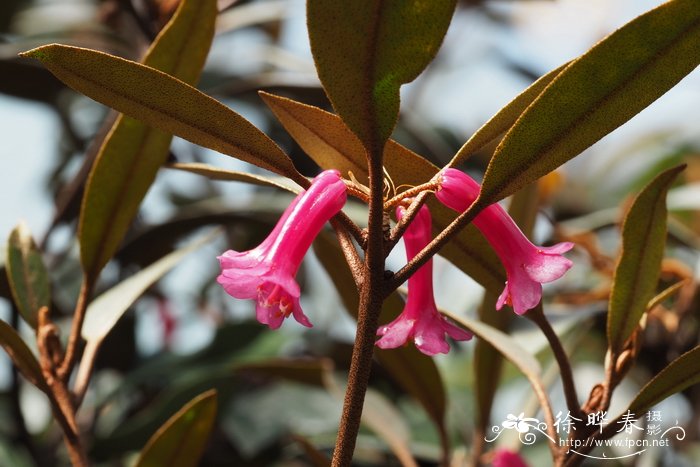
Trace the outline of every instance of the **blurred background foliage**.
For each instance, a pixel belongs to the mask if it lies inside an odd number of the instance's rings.
[[[287,323],[280,331],[271,331],[253,321],[253,303],[231,300],[216,284],[217,254],[228,248],[246,250],[261,241],[291,197],[273,189],[210,180],[172,169],[162,169],[115,260],[104,271],[97,291],[105,290],[169,252],[184,239],[205,226],[222,225],[227,233],[191,257],[145,295],[112,331],[102,349],[80,421],[89,430],[90,457],[99,465],[130,463],[158,427],[190,399],[212,387],[219,391],[217,421],[201,465],[323,465],[333,445],[341,403],[338,388],[349,362],[354,325],[318,260],[308,258],[301,276],[304,307],[315,326],[310,331]],[[699,273],[700,211],[700,77],[696,71],[639,116],[538,184],[535,240],[575,240],[574,268],[551,289],[546,309],[573,356],[576,380],[582,396],[603,377],[606,303],[619,242],[619,222],[630,198],[663,169],[685,162],[689,167],[669,195],[669,239],[661,278],[663,287],[685,278],[695,279],[650,314],[640,359],[614,400],[612,411],[622,407],[647,380],[680,354],[698,344],[699,299],[694,285]],[[18,52],[51,42],[87,47],[138,60],[177,6],[177,0],[3,0],[0,4],[0,168],[4,196],[0,216],[3,236],[24,217],[44,250],[53,283],[53,316],[69,314],[82,278],[74,236],[82,189],[101,141],[114,120],[114,112],[66,88],[44,68],[16,57]],[[660,3],[656,1],[494,1],[462,0],[441,50],[424,74],[402,90],[402,113],[393,138],[442,167],[477,128],[534,79],[579,54],[624,22]],[[305,32],[303,0],[220,1],[217,34],[198,88],[236,109],[281,145],[304,175],[315,175],[317,168],[281,127],[256,93],[263,89],[330,110],[316,75]],[[378,363],[373,370],[370,413],[381,415],[388,434],[368,421],[358,444],[357,465],[398,465],[391,439],[406,442],[421,465],[435,465],[440,461],[441,429],[400,380]],[[0,356],[0,464],[16,466],[65,464],[60,437],[41,392],[22,382],[4,354]],[[468,461],[475,431],[473,349],[473,342],[454,345],[453,353],[435,358],[447,395],[446,435],[454,450],[455,465]],[[696,386],[667,400],[663,406],[664,424],[680,423],[688,430],[686,439],[670,448],[646,452],[643,465],[696,465],[700,458],[700,391]],[[454,313],[474,317],[483,295],[481,288],[447,262],[437,260],[438,305]],[[506,363],[493,408],[493,425],[534,405],[529,385],[515,368]],[[219,167],[258,172],[256,168],[175,138],[169,162],[205,162]],[[512,333],[524,347],[539,355],[545,368],[555,368],[543,337],[525,320],[512,320]],[[30,335],[12,306],[4,273],[0,275],[0,317]],[[486,167],[493,145],[466,161],[464,168],[477,177]],[[543,444],[524,449],[532,465],[546,465],[549,451]],[[565,410],[559,387],[551,387],[555,410]],[[390,256],[389,266],[398,268],[404,260],[400,252]],[[517,439],[498,439],[511,450],[522,447]]]

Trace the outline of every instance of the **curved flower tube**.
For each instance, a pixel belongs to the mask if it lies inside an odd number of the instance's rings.
[[[432,260],[429,260],[408,279],[408,294],[405,307],[401,314],[392,322],[377,329],[377,335],[382,337],[376,342],[377,346],[383,349],[396,348],[406,343],[408,339],[412,337],[417,348],[423,353],[430,356],[440,353],[447,353],[450,347],[445,338],[445,333],[456,340],[468,340],[472,338],[472,334],[454,325],[438,312],[433,293],[432,274]],[[431,217],[427,206],[423,205],[412,222],[407,228],[403,236],[408,262],[414,257],[431,241]],[[400,206],[396,210],[397,218],[401,219],[404,214],[404,208]]]
[[[570,242],[559,243],[550,247],[541,247],[532,244],[502,207],[496,203],[484,209],[474,220],[474,224],[486,238],[499,257],[506,270],[507,279],[504,290],[499,297],[496,306],[499,310],[506,304],[512,306],[515,312],[520,315],[533,308],[540,302],[542,295],[542,283],[550,282],[562,277],[574,263],[561,255],[573,248],[574,244]],[[445,206],[462,213],[477,199],[481,186],[468,175],[456,169],[449,168],[440,172],[438,181],[439,187],[435,195]]]
[[[305,254],[325,223],[341,210],[346,200],[346,187],[337,170],[327,170],[318,175],[312,182],[308,190],[301,192],[285,211],[268,237],[257,247],[245,252],[229,250],[218,257],[222,271],[217,280],[229,295],[239,299],[257,299],[256,314],[257,320],[273,329],[279,328],[285,318],[291,315],[301,324],[308,327],[312,325],[302,310],[299,301],[300,289],[295,279],[296,274]]]

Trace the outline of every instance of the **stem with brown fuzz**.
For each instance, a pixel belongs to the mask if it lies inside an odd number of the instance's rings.
[[[543,333],[549,343],[560,370],[563,387],[568,409],[572,415],[578,418],[582,418],[582,413],[573,377],[571,365],[565,350],[559,338],[544,315],[541,303],[536,307],[524,315],[537,325]]]
[[[68,339],[65,356],[61,365],[57,370],[57,374],[58,378],[65,381],[69,377],[77,358],[77,350],[81,337],[81,332],[86,312],[87,307],[93,287],[91,279],[85,278],[83,281],[76,306],[73,316],[73,320],[71,328],[71,332]]]
[[[377,150],[368,151],[370,193],[368,232],[368,238],[362,277],[358,315],[357,332],[354,344],[343,409],[332,462],[332,467],[350,467],[356,442],[359,431],[364,400],[368,385],[379,317],[384,297],[384,246],[382,225],[383,219],[383,201],[382,194],[383,182],[382,147]]]

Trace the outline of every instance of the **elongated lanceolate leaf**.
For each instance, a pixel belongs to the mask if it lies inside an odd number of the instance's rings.
[[[399,110],[399,89],[401,85],[414,80],[435,56],[449,25],[456,4],[455,0],[437,0],[428,2],[416,0],[384,1],[379,0],[309,0],[307,4],[307,21],[312,51],[319,77],[336,111],[369,151],[380,151],[395,126]]]
[[[672,0],[637,18],[609,36],[564,69],[526,110],[506,135],[496,150],[484,177],[480,205],[491,204],[513,193],[523,186],[555,169],[630,119],[670,89],[700,63],[700,6],[697,0]]]
[[[167,160],[172,134],[156,129],[130,117],[120,115],[102,145],[88,179],[82,204],[79,226],[81,261],[85,273],[92,281],[113,255],[120,244],[159,168]],[[217,13],[216,0],[186,0],[181,3],[173,17],[157,37],[143,60],[144,64],[171,75],[193,86],[198,80],[212,41]]]
[[[610,299],[607,324],[608,344],[614,355],[622,350],[623,346],[634,330],[655,293],[665,246],[667,218],[665,195],[677,175],[686,166],[679,166],[662,173],[655,179],[637,196],[624,221],[622,235],[622,252],[615,272]]]
[[[50,307],[50,280],[40,252],[37,247],[25,223],[21,223],[11,232],[7,246],[6,269],[12,295],[21,315],[28,324],[34,328],[37,328],[37,315],[40,308],[44,306]]]
[[[205,448],[216,418],[217,408],[217,395],[215,390],[210,390],[198,396],[188,403],[174,415],[153,435],[144,448],[136,464],[137,467],[194,467],[198,465],[201,456]]]
[[[700,383],[700,345],[682,355],[671,363],[653,378],[650,382],[646,384],[632,402],[629,407],[630,412],[637,414],[644,413],[650,409],[656,404],[670,396],[687,388]]]
[[[126,311],[148,288],[179,263],[187,255],[211,241],[214,234],[210,233],[202,236],[185,247],[169,254],[108,290],[93,300],[87,309],[85,319],[81,333],[82,337],[91,345],[98,345]]]
[[[230,170],[217,167],[202,163],[174,163],[167,166],[169,168],[201,175],[213,180],[230,181],[234,181],[248,183],[263,186],[278,188],[298,194],[300,191],[297,185],[290,182],[287,178],[279,177],[277,180],[273,178],[250,173]]]
[[[8,324],[0,319],[0,344],[8,354],[14,364],[26,379],[43,391],[48,390],[45,383],[39,363],[33,353],[15,330]]]
[[[442,312],[449,318],[465,327],[481,339],[485,340],[501,353],[501,354],[518,368],[528,379],[533,386],[543,390],[544,386],[541,379],[541,367],[535,357],[521,346],[510,336],[484,323],[464,317],[455,315],[447,312]]]
[[[210,148],[293,179],[305,187],[309,183],[295,168],[291,160],[274,142],[244,118],[224,105],[183,82],[157,70],[125,59],[87,49],[51,44],[25,52],[20,56],[38,59],[55,75],[69,86],[95,100],[165,131],[172,133],[199,145]]]
[[[542,92],[545,88],[568,64],[565,64],[551,71],[534,82],[514,99],[500,110],[471,136],[468,141],[464,144],[450,162],[447,167],[454,167],[487,144],[495,139],[512,127],[522,113]]]
[[[267,93],[261,93],[261,96],[290,134],[319,166],[325,169],[336,168],[345,176],[351,171],[360,183],[367,184],[367,163],[362,144],[337,116],[321,109]],[[482,235],[472,226],[467,226],[456,238],[442,249],[440,253],[486,288],[498,293],[502,290],[506,277],[499,260]],[[384,166],[396,186],[404,185],[413,186],[429,181],[439,170],[435,165],[390,139],[384,149]],[[429,201],[435,231],[443,230],[455,218],[455,213],[437,202]]]

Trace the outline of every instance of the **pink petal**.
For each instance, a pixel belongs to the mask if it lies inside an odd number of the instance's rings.
[[[453,339],[459,341],[469,340],[472,339],[473,335],[472,333],[457,326],[453,324],[449,321],[446,318],[442,317],[442,326],[444,331]]]
[[[405,344],[413,330],[415,323],[415,319],[406,319],[403,314],[387,325],[380,327],[377,331],[377,335],[384,336],[375,343],[379,348],[386,349],[396,348]]]
[[[439,353],[449,353],[450,345],[446,342],[444,334],[445,332],[441,325],[439,314],[429,319],[422,318],[417,324],[414,338],[414,342],[419,351],[427,355],[432,356]]]
[[[515,313],[521,315],[530,309],[534,308],[540,302],[542,295],[542,287],[540,283],[533,280],[526,274],[524,270],[520,270],[512,274],[508,273],[508,283],[507,287],[509,291],[511,304]]]
[[[538,251],[523,267],[531,279],[541,283],[551,282],[563,276],[573,265],[572,261],[564,257],[557,254],[547,254]]]

